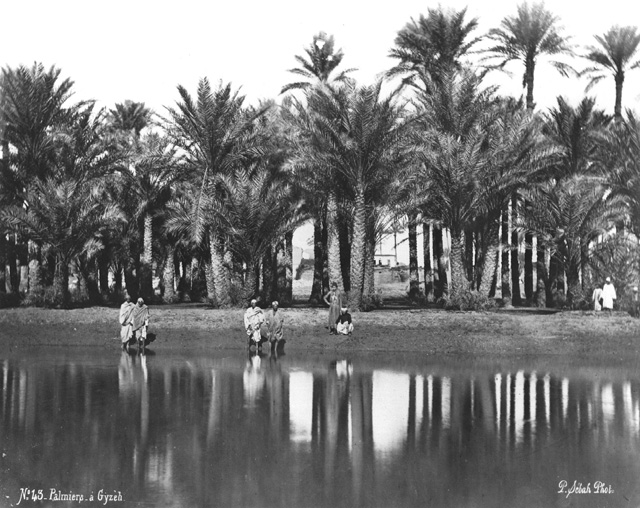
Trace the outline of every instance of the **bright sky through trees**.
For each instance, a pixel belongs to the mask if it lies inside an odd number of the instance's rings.
[[[292,0],[219,2],[188,0],[177,2],[153,2],[149,0],[115,0],[108,2],[89,2],[78,0],[5,1],[0,9],[2,25],[0,32],[0,64],[13,66],[40,61],[47,67],[54,64],[75,81],[76,99],[96,98],[100,105],[110,107],[127,99],[142,101],[158,112],[178,98],[177,83],[194,91],[199,78],[207,76],[213,83],[222,80],[242,89],[252,104],[260,98],[276,98],[282,86],[295,77],[286,71],[296,66],[294,55],[301,54],[316,32],[324,31],[335,36],[337,47],[344,50],[343,68],[358,68],[353,75],[360,84],[370,84],[378,74],[394,64],[387,56],[397,33],[412,17],[417,17],[438,4],[415,0],[397,0],[393,2],[357,2],[341,0],[302,2]],[[629,0],[583,1],[556,0],[545,5],[560,18],[565,30],[584,51],[584,46],[595,43],[592,35],[605,33],[612,25],[640,25],[640,4]],[[583,96],[586,79],[563,78],[542,62],[537,65],[535,98],[539,108],[553,105],[558,94],[564,94],[576,105]],[[479,17],[478,36],[499,25],[501,19],[516,12],[516,2],[508,0],[449,0],[440,4],[458,9],[468,6],[468,17]],[[522,68],[514,63],[509,67],[513,76],[498,74],[491,78],[502,86],[502,94],[522,95]],[[640,109],[640,70],[627,73],[622,106]],[[591,91],[600,107],[613,114],[614,84],[612,79],[604,81]],[[579,70],[588,63],[576,58],[573,63]]]

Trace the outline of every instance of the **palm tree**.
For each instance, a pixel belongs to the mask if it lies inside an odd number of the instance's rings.
[[[134,193],[134,200],[136,207],[135,218],[142,218],[143,224],[143,253],[141,261],[141,288],[143,297],[149,299],[153,296],[152,279],[152,272],[153,218],[161,214],[171,197],[173,183],[180,178],[180,169],[176,162],[175,148],[170,144],[169,139],[156,133],[151,133],[144,136],[135,146],[136,151],[132,159],[132,170],[123,172],[127,181]]]
[[[344,55],[341,49],[336,51],[334,37],[320,31],[317,35],[314,35],[312,43],[305,49],[306,57],[295,54],[295,58],[301,66],[288,71],[302,77],[309,81],[292,82],[286,85],[281,89],[281,94],[285,93],[290,90],[308,90],[318,84],[329,84],[330,82],[343,83],[349,79],[347,75],[356,69],[347,69],[334,76],[332,74],[342,62]]]
[[[572,307],[580,293],[579,273],[584,263],[589,257],[590,246],[599,235],[603,235],[624,212],[624,205],[620,197],[610,193],[602,177],[576,175],[558,181],[552,180],[528,189],[524,191],[529,203],[521,211],[522,221],[521,225],[533,232],[544,246],[548,248],[562,270],[566,272],[568,286],[566,295],[568,307]]]
[[[633,111],[628,111],[623,121],[614,123],[600,140],[600,148],[596,155],[596,164],[606,179],[613,193],[622,197],[627,205],[628,223],[631,231],[636,237],[640,237],[640,120]]]
[[[215,295],[209,295],[221,306],[230,305],[230,278],[223,262],[225,248],[223,232],[216,228],[214,223],[207,214],[207,203],[216,202],[216,188],[214,184],[218,175],[230,174],[245,157],[256,150],[256,136],[253,125],[266,111],[265,107],[249,113],[243,109],[244,98],[228,84],[223,86],[221,82],[216,90],[212,90],[208,80],[204,77],[199,83],[195,101],[183,86],[178,86],[180,99],[175,108],[166,108],[169,114],[168,133],[178,148],[185,152],[185,166],[188,171],[187,177],[191,182],[195,193],[191,222],[192,237],[198,243],[208,238],[211,256],[211,271],[215,282],[208,285],[215,287]]]
[[[67,103],[72,93],[73,82],[68,79],[60,80],[61,70],[54,67],[46,70],[42,64],[34,63],[32,67],[3,68],[0,82],[2,99],[0,115],[3,132],[2,142],[4,174],[5,178],[3,183],[4,191],[13,193],[9,199],[15,204],[24,202],[24,190],[36,178],[45,179],[54,164],[55,148],[55,137],[51,135],[60,126],[65,124],[68,112],[84,104],[67,107]],[[10,275],[10,285],[13,293],[18,294],[19,280],[17,270],[16,256],[18,251],[26,249],[26,246],[20,246],[15,236],[11,236],[6,246],[6,252]]]
[[[2,212],[2,219],[16,231],[23,233],[55,256],[56,262],[54,287],[56,296],[55,301],[66,308],[70,304],[69,281],[69,264],[83,253],[96,250],[99,246],[98,233],[102,227],[111,225],[122,218],[115,204],[105,204],[100,198],[99,189],[89,181],[79,182],[68,179],[59,180],[48,178],[44,180],[36,180],[27,190],[25,197],[30,204],[28,209],[18,206],[14,206]]]
[[[559,25],[559,18],[546,9],[543,3],[537,3],[530,5],[526,2],[517,6],[517,15],[505,17],[498,28],[491,29],[488,34],[488,38],[495,44],[486,50],[488,54],[485,60],[498,60],[497,64],[493,64],[489,67],[502,69],[509,63],[513,61],[521,61],[524,65],[523,85],[526,89],[526,108],[532,111],[534,107],[534,77],[536,65],[540,57],[544,55],[553,56],[572,53],[568,37],[562,34],[562,29]],[[573,70],[568,64],[558,61],[551,61],[552,65],[565,77]]]
[[[316,112],[303,127],[308,141],[300,147],[298,158],[315,168],[322,168],[327,172],[334,171],[345,183],[353,209],[351,243],[349,305],[355,310],[360,310],[364,285],[364,271],[366,236],[368,210],[374,209],[383,202],[390,183],[407,162],[407,147],[402,138],[408,124],[404,121],[394,93],[385,99],[381,97],[381,81],[370,87],[358,87],[349,83],[337,93],[320,89],[309,95],[308,100],[311,109]]]
[[[140,137],[141,131],[149,125],[153,116],[153,112],[145,106],[144,102],[137,102],[126,99],[124,103],[117,103],[114,109],[109,110],[110,116],[109,120],[113,128],[121,131],[132,132],[136,138]]]
[[[440,8],[429,8],[427,17],[420,15],[417,21],[413,19],[398,32],[395,41],[395,46],[389,53],[390,57],[399,60],[398,64],[387,72],[387,77],[403,76],[403,85],[413,87],[424,94],[429,92],[433,80],[438,81],[440,77],[461,69],[462,58],[468,54],[479,39],[469,39],[470,34],[477,28],[478,22],[477,18],[465,21],[466,8],[458,11]]]
[[[535,172],[542,163],[536,149],[535,131],[525,115],[504,115],[490,88],[480,92],[481,77],[467,71],[458,77],[451,76],[434,89],[434,93],[421,104],[422,118],[425,127],[422,131],[416,130],[414,139],[423,171],[417,176],[428,183],[428,200],[423,205],[425,214],[441,222],[451,233],[451,274],[450,296],[475,288],[487,293],[494,270],[495,254],[500,213],[512,192],[525,181],[528,174]],[[465,236],[476,236],[476,271],[469,280],[467,266],[471,264],[465,253]]]
[[[600,46],[590,46],[586,58],[595,65],[584,70],[579,74],[588,76],[590,81],[585,90],[589,90],[608,75],[613,75],[615,83],[615,100],[614,113],[617,120],[622,119],[622,90],[626,71],[634,69],[640,66],[640,58],[633,61],[637,54],[640,43],[640,33],[637,33],[637,27],[628,26],[622,27],[616,25],[611,28],[603,35],[594,37]]]

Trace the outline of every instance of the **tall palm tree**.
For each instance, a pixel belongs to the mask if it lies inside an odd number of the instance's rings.
[[[134,193],[134,197],[136,208],[136,217],[142,219],[143,225],[143,253],[141,261],[141,284],[142,296],[150,300],[153,295],[152,280],[153,275],[152,270],[153,218],[161,214],[171,197],[173,183],[181,177],[180,168],[176,162],[176,150],[170,143],[168,138],[155,133],[151,133],[144,136],[136,145],[136,151],[132,159],[133,164],[131,170],[123,172]]]
[[[427,16],[421,15],[417,21],[413,19],[404,26],[398,33],[395,40],[395,47],[391,49],[389,56],[399,61],[396,65],[387,72],[387,77],[402,76],[404,85],[413,87],[422,93],[428,93],[431,87],[430,83],[434,80],[438,81],[440,77],[461,69],[462,59],[469,54],[473,46],[478,42],[478,38],[469,39],[472,32],[477,28],[478,22],[477,18],[466,21],[466,8],[459,11],[439,8],[429,8]]]
[[[82,103],[69,106],[68,101],[72,93],[73,82],[69,79],[60,79],[61,70],[53,66],[47,71],[42,64],[34,63],[32,67],[3,68],[0,82],[2,99],[0,115],[3,128],[2,146],[3,152],[4,176],[11,176],[2,183],[6,192],[13,192],[11,199],[16,205],[24,201],[24,191],[33,180],[46,178],[54,164],[56,142],[53,134],[58,127],[66,123],[68,113],[76,108],[82,107]],[[9,238],[6,247],[7,260],[9,267],[11,288],[14,293],[18,293],[19,279],[17,269],[17,251],[27,249],[24,245],[19,245],[20,241],[14,235]]]
[[[640,59],[636,59],[640,42],[640,33],[637,33],[637,27],[631,26],[622,27],[615,25],[604,34],[593,36],[600,46],[590,46],[585,57],[594,65],[584,70],[579,74],[589,76],[589,82],[586,89],[588,91],[608,75],[613,75],[615,83],[615,100],[614,113],[617,120],[622,119],[622,92],[626,71],[640,67]]]
[[[349,83],[338,93],[320,89],[308,97],[309,104],[316,113],[305,127],[310,142],[300,148],[299,156],[313,167],[332,169],[345,182],[353,208],[350,265],[350,284],[349,305],[355,310],[360,310],[364,285],[364,271],[367,217],[369,209],[375,209],[384,199],[390,183],[407,162],[407,146],[402,140],[408,124],[404,121],[395,93],[384,99],[381,95],[381,81],[370,87],[358,87]]]
[[[513,61],[519,61],[524,64],[523,85],[526,90],[526,108],[532,111],[534,107],[534,82],[535,70],[538,60],[542,56],[569,55],[573,53],[569,42],[570,38],[564,35],[557,16],[545,8],[544,3],[535,3],[531,5],[525,2],[517,6],[517,15],[505,17],[498,28],[491,29],[488,34],[488,38],[495,44],[486,50],[488,54],[486,61],[497,60],[497,64],[491,64],[490,68],[504,69],[507,64]],[[563,76],[568,76],[573,69],[566,63],[554,60],[550,62]]]
[[[183,86],[178,86],[180,99],[174,108],[166,108],[169,114],[168,133],[178,148],[184,151],[187,177],[192,183],[195,194],[191,224],[193,237],[199,244],[203,239],[208,238],[211,255],[211,273],[214,278],[215,295],[211,295],[216,301],[218,305],[225,306],[230,304],[230,283],[229,274],[224,265],[224,232],[218,229],[206,212],[211,209],[204,205],[210,202],[215,202],[216,194],[215,182],[218,175],[230,174],[243,158],[256,150],[256,136],[254,125],[257,119],[265,114],[267,107],[249,112],[243,108],[244,96],[233,90],[231,84],[224,85],[220,84],[214,91],[207,78],[202,78],[199,83],[195,100]]]
[[[25,197],[31,206],[27,209],[16,205],[2,212],[3,218],[14,230],[23,233],[54,255],[56,260],[54,289],[57,303],[65,307],[70,305],[69,280],[69,267],[71,262],[84,252],[95,250],[99,242],[98,235],[101,228],[112,224],[122,218],[115,204],[104,203],[100,198],[99,190],[89,181],[79,182],[69,179],[57,180],[53,178],[37,180],[28,187]]]
[[[300,67],[290,69],[289,72],[304,77],[306,81],[293,82],[286,85],[281,89],[281,94],[285,93],[290,90],[308,90],[318,84],[327,84],[331,82],[340,83],[344,83],[349,79],[348,74],[356,69],[347,69],[338,73],[333,75],[332,74],[342,62],[344,55],[341,49],[335,50],[335,44],[334,37],[323,32],[320,32],[313,36],[312,42],[305,50],[306,56],[294,55],[300,66]]]
[[[116,129],[122,131],[132,132],[136,138],[140,137],[141,131],[149,125],[153,116],[153,112],[145,106],[144,102],[137,102],[126,99],[124,103],[117,103],[114,109],[109,110],[109,120],[111,125]]]
[[[628,222],[631,232],[640,238],[640,120],[633,111],[628,111],[623,121],[616,122],[605,134],[604,138],[600,140],[600,148],[596,155],[596,164],[607,181],[612,193],[622,196],[627,205]]]
[[[600,235],[604,234],[625,211],[624,204],[620,197],[610,193],[602,177],[577,175],[558,181],[552,180],[530,188],[524,191],[529,200],[521,212],[522,220],[521,225],[535,233],[539,242],[548,247],[561,268],[566,272],[568,286],[566,295],[568,304],[571,308],[580,292],[579,281],[579,274],[585,260],[589,258],[590,244]]]
[[[414,133],[419,159],[423,167],[421,178],[429,183],[428,201],[423,205],[427,215],[439,221],[451,231],[451,274],[450,296],[476,287],[487,293],[490,279],[493,275],[500,212],[512,192],[525,181],[526,176],[537,169],[541,162],[537,152],[535,130],[524,114],[505,116],[495,99],[492,89],[480,90],[481,78],[468,71],[457,77],[451,77],[435,89],[435,93],[421,105],[426,129]],[[469,281],[465,265],[470,264],[464,252],[465,233],[473,233],[476,237],[476,272]]]

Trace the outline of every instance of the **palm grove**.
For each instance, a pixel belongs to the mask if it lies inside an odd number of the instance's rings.
[[[636,69],[640,35],[635,27],[613,27],[588,48],[574,48],[554,15],[541,4],[524,4],[484,36],[476,36],[478,19],[468,19],[465,11],[434,9],[408,22],[398,33],[389,55],[395,63],[376,84],[358,85],[341,66],[343,55],[329,35],[317,33],[291,71],[299,80],[283,85],[281,98],[249,106],[232,84],[199,82],[194,95],[180,84],[176,102],[155,114],[142,103],[129,101],[101,111],[90,101],[72,102],[73,84],[55,66],[5,67],[0,80],[0,127],[2,154],[0,169],[0,267],[0,306],[19,304],[68,306],[75,302],[101,303],[120,299],[125,290],[133,297],[155,298],[154,280],[159,282],[161,301],[204,299],[219,307],[239,305],[254,297],[292,302],[292,239],[295,228],[310,220],[314,226],[314,271],[310,302],[318,302],[333,280],[346,290],[352,309],[369,309],[381,302],[374,283],[375,246],[398,220],[409,228],[410,297],[418,302],[441,302],[449,308],[483,307],[499,294],[504,303],[578,307],[604,275],[612,275],[623,296],[628,282],[637,281],[640,226],[640,119],[621,107],[625,72]],[[535,66],[552,65],[565,76],[587,76],[588,88],[606,78],[616,85],[614,116],[606,115],[588,95],[574,107],[562,97],[546,112],[534,109]],[[522,66],[525,100],[502,96],[498,88],[487,84],[486,74],[501,71],[510,61]],[[423,229],[424,274],[418,274],[418,228]]]

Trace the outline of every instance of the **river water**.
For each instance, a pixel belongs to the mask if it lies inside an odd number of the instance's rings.
[[[0,361],[0,506],[55,506],[260,507],[597,507],[640,506],[640,372],[638,365],[615,361],[562,358],[471,358],[452,356],[303,354],[292,351],[280,356],[257,356],[241,351],[221,351],[195,355],[150,351],[144,356],[101,349],[74,351],[53,348],[13,354]]]

